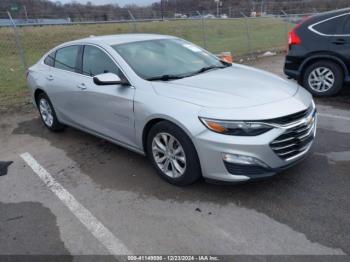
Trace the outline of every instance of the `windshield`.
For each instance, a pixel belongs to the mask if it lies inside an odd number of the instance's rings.
[[[208,53],[195,45],[180,39],[161,39],[159,40],[155,40],[136,42],[116,45],[112,46],[132,68],[139,76],[145,79],[150,80],[167,80],[179,78],[203,72],[207,69],[218,68],[225,66],[217,57]]]

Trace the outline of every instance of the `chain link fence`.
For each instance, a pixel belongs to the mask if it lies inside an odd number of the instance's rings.
[[[152,33],[174,35],[195,43],[214,53],[231,52],[235,59],[240,56],[251,55],[268,51],[277,51],[285,49],[287,44],[287,32],[305,15],[278,15],[262,17],[247,17],[242,14],[242,18],[216,18],[195,12],[183,18],[177,19],[173,18],[169,19],[139,20],[134,17],[132,13],[129,14],[131,19],[127,21],[75,22],[48,25],[46,19],[46,24],[40,23],[21,24],[15,21],[7,26],[0,27],[0,106],[4,106],[6,103],[23,99],[25,87],[25,75],[26,67],[35,63],[46,52],[57,45],[64,42],[94,35],[101,35],[131,33]],[[9,14],[0,14],[3,17]]]

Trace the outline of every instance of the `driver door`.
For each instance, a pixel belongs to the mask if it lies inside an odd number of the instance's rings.
[[[77,82],[77,87],[80,93],[77,107],[79,111],[80,121],[79,121],[82,126],[96,133],[131,146],[136,146],[135,140],[134,119],[133,105],[134,101],[135,88],[131,86],[121,85],[96,85],[93,80],[93,76],[108,72],[117,74],[122,80],[125,77],[111,57],[103,50],[97,46],[89,45],[85,45],[81,54],[81,73]]]

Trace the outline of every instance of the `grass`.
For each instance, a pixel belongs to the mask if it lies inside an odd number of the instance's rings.
[[[46,52],[60,43],[93,35],[119,34],[135,32],[144,33],[155,33],[179,36],[206,48],[213,53],[217,53],[225,51],[231,51],[234,56],[240,56],[252,52],[258,52],[283,48],[286,44],[287,31],[292,26],[279,19],[275,18],[259,18],[255,19],[249,19],[248,24],[246,19],[224,20],[205,20],[203,25],[202,20],[192,20],[153,22],[106,24],[57,26],[27,27],[18,28],[22,45],[28,65],[32,65]],[[24,69],[20,62],[20,55],[17,48],[12,28],[0,28],[0,109],[8,107],[10,105],[24,103],[26,95]],[[247,28],[251,34],[247,34]]]

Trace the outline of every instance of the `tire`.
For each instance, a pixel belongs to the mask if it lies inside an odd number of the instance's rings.
[[[64,125],[61,124],[58,120],[55,111],[51,102],[48,96],[44,93],[40,93],[37,98],[37,102],[39,113],[44,124],[50,131],[55,132],[60,132],[64,130]]]
[[[337,64],[331,61],[322,60],[315,63],[307,67],[303,76],[302,82],[304,87],[315,96],[322,97],[331,96],[335,95],[342,89],[344,80],[344,74],[342,68]]]
[[[161,177],[171,184],[179,186],[187,186],[197,181],[202,177],[200,164],[196,150],[191,140],[183,130],[177,126],[167,121],[162,121],[153,126],[149,132],[147,139],[147,155]],[[167,162],[169,160],[167,168],[163,172],[162,165],[164,169]],[[165,137],[168,142],[168,147],[166,146]],[[163,145],[163,149],[159,146],[159,142]],[[165,156],[165,161],[161,161]]]

